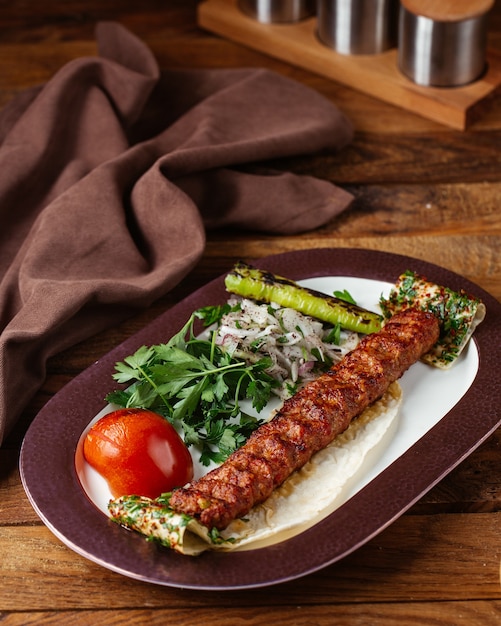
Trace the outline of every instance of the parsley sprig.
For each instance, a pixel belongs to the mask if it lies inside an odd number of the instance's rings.
[[[205,325],[215,323],[225,311],[224,307],[213,307],[205,307],[194,312],[180,331],[164,344],[140,347],[135,353],[115,365],[116,373],[112,376],[118,383],[129,385],[126,389],[115,391],[107,395],[106,400],[121,407],[136,407],[150,409],[162,415],[173,424],[182,428],[187,445],[199,446],[201,450],[200,460],[206,466],[212,461],[221,463],[236,449],[242,445],[250,435],[263,421],[243,412],[240,403],[243,398],[252,399],[252,406],[259,414],[269,401],[272,388],[278,384],[265,370],[271,364],[269,358],[264,358],[253,364],[248,364],[232,357],[215,344],[216,332],[210,333],[208,339],[195,337],[194,325],[197,318],[202,319]]]

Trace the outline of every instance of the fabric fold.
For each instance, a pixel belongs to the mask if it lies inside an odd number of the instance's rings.
[[[47,358],[110,326],[169,291],[190,272],[204,253],[206,229],[228,227],[250,229],[279,234],[295,234],[321,226],[351,205],[351,195],[327,181],[285,173],[263,176],[238,170],[253,162],[342,148],[351,141],[353,130],[348,118],[322,96],[291,80],[261,69],[160,70],[150,48],[117,23],[100,23],[96,30],[99,56],[77,59],[60,69],[48,83],[22,93],[0,113],[0,308],[0,444],[44,378]]]

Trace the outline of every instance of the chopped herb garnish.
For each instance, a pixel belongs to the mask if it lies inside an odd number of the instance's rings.
[[[253,408],[259,413],[268,403],[272,389],[279,383],[264,371],[271,364],[267,358],[260,359],[257,363],[249,364],[234,358],[215,344],[215,333],[208,339],[198,339],[194,333],[194,320],[199,317],[206,323],[212,323],[221,317],[224,307],[206,307],[195,312],[182,329],[166,343],[138,349],[135,353],[116,364],[116,372],[112,377],[119,383],[131,385],[126,389],[113,392],[106,397],[107,401],[123,407],[136,407],[150,409],[162,415],[175,425],[182,428],[187,445],[201,446],[201,462],[207,465],[212,461],[220,463],[245,441],[253,430],[264,421],[242,413],[241,399],[251,399]]]
[[[343,290],[337,290],[333,292],[333,295],[337,298],[351,304],[355,305],[357,304],[355,300],[347,290]]]
[[[341,327],[338,323],[337,325],[333,327],[327,335],[324,340],[327,343],[338,345],[340,345],[341,341]]]

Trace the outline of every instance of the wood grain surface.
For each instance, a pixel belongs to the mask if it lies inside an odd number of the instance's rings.
[[[500,549],[501,517],[501,429],[493,435],[399,519],[347,559],[299,580],[258,590],[215,593],[159,587],[123,577],[82,558],[62,544],[39,519],[24,494],[18,471],[19,452],[24,433],[39,409],[73,377],[180,299],[230,268],[240,257],[252,262],[272,253],[325,246],[364,248],[402,253],[438,264],[466,276],[501,301],[501,103],[496,93],[487,112],[464,133],[387,103],[312,72],[205,31],[198,26],[196,0],[44,0],[0,0],[0,106],[25,89],[46,82],[66,61],[96,53],[93,30],[99,20],[118,20],[149,44],[162,67],[267,67],[319,91],[343,110],[355,124],[355,141],[340,153],[311,155],[252,165],[251,171],[285,170],[328,179],[352,192],[356,200],[348,212],[318,230],[296,236],[268,236],[254,232],[210,231],[203,260],[179,286],[135,317],[50,359],[45,382],[0,450],[0,620],[4,625],[53,624],[156,624],[248,626],[267,624],[303,626],[362,625],[385,626],[414,624],[492,626],[501,622]],[[496,0],[489,22],[489,46],[501,55],[501,3]]]

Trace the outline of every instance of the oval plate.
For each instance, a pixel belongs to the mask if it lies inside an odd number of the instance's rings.
[[[165,586],[206,590],[257,588],[291,580],[318,570],[341,559],[361,546],[387,527],[483,442],[501,423],[499,396],[501,356],[501,305],[485,291],[457,274],[432,264],[400,255],[368,250],[326,248],[292,252],[260,259],[259,267],[297,280],[325,276],[351,276],[393,283],[404,270],[409,269],[426,276],[429,280],[456,290],[463,289],[481,298],[487,306],[487,316],[474,335],[474,346],[478,353],[478,370],[471,385],[452,408],[429,430],[339,508],[312,528],[286,541],[262,549],[223,553],[208,552],[194,558],[180,555],[148,542],[137,533],[129,532],[107,519],[87,496],[81,486],[75,467],[75,456],[80,436],[91,420],[104,406],[104,397],[113,387],[114,366],[142,345],[162,342],[179,330],[191,313],[199,307],[224,302],[227,298],[223,276],[211,282],[169,310],[76,377],[48,402],[32,423],[23,442],[20,459],[21,478],[29,500],[44,523],[63,543],[82,556],[111,570],[133,578]]]

